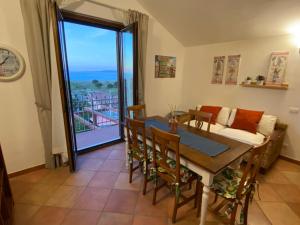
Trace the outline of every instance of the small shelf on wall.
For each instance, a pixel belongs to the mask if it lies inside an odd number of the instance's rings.
[[[263,85],[251,84],[247,84],[243,82],[244,83],[242,83],[239,85],[243,87],[258,88],[270,89],[283,90],[288,90],[288,84],[282,85],[273,85],[267,84]]]

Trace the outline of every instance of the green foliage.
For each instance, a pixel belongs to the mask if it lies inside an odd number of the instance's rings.
[[[108,83],[106,87],[109,89],[115,88],[114,87],[114,85],[112,83]]]

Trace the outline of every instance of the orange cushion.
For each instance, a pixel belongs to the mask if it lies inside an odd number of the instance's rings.
[[[216,119],[219,113],[222,108],[223,107],[217,106],[202,106],[200,109],[200,111],[208,113],[211,113],[212,114],[211,123],[211,124],[215,124],[216,123]]]
[[[235,118],[233,124],[232,122],[231,128],[239,129],[248,131],[255,134],[257,132],[257,128],[259,121],[260,123],[261,118],[264,113],[263,111],[256,111],[241,109],[238,108],[236,112]]]

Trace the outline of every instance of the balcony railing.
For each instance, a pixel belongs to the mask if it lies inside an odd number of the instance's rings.
[[[118,96],[106,96],[99,98],[93,95],[88,96],[77,96],[72,98],[72,103],[73,111],[75,126],[75,131],[76,133],[88,131],[107,126],[113,126],[119,124],[119,100]]]

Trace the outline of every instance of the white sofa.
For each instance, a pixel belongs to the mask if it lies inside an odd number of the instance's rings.
[[[257,133],[256,134],[243,130],[230,128],[234,120],[236,112],[236,109],[231,109],[227,107],[222,107],[216,119],[216,124],[211,124],[210,128],[210,132],[214,133],[245,143],[255,146],[260,145],[264,141],[265,136],[269,136],[273,133],[277,119],[277,117],[272,115],[263,115],[261,120],[258,125]],[[201,129],[206,130],[207,128],[207,124],[205,121]],[[190,123],[191,126],[195,126],[195,120],[192,120]],[[197,109],[201,109],[201,105],[197,105]],[[187,122],[184,123],[187,124]]]

